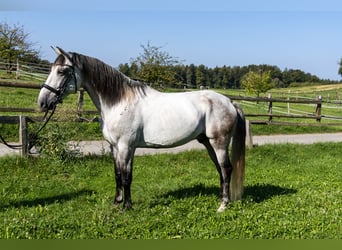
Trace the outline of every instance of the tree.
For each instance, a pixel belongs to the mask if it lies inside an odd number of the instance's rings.
[[[176,66],[172,66],[172,68],[171,68],[174,73],[175,82],[174,83],[171,87],[177,87],[175,88],[184,87],[182,88],[186,87],[186,77],[187,79],[186,71],[186,67],[183,65],[174,65]]]
[[[220,70],[222,77],[222,86],[225,88],[231,88],[233,80],[231,67],[227,67],[225,64],[224,66],[220,68]]]
[[[187,68],[186,71],[186,85],[191,88],[195,88],[196,86],[196,74],[195,76],[196,66],[194,64],[190,64],[190,65],[185,68]]]
[[[154,46],[148,41],[147,46],[141,45],[143,52],[136,58],[131,59],[131,64],[136,64],[138,67],[138,69],[136,77],[150,83],[159,83],[157,84],[170,83],[175,82],[175,77],[174,66],[180,63],[178,59],[172,56],[167,52],[162,50],[162,47]]]
[[[339,63],[339,67],[338,74],[340,74],[342,77],[342,58],[341,58]]]
[[[196,68],[195,74],[196,80],[196,84],[198,88],[206,86],[205,75],[206,77],[206,67],[202,64],[197,67]]]
[[[35,44],[29,41],[29,33],[26,33],[23,26],[18,24],[10,25],[3,21],[0,25],[0,58],[4,60],[7,64],[8,71],[10,70],[13,64],[18,59],[24,60],[28,62],[35,62],[40,61],[39,55],[39,51],[33,48]]]
[[[130,69],[130,65],[129,67],[128,63],[124,63],[126,64],[119,64],[118,68],[120,72],[121,72],[126,75],[129,76],[131,75]]]
[[[241,79],[244,74],[243,71],[245,67],[235,66],[231,68],[232,83],[231,81],[229,88],[240,88],[241,86]]]
[[[215,88],[222,88],[222,83],[223,75],[219,67],[216,66],[212,71],[212,81]]]
[[[250,71],[242,77],[241,83],[243,88],[248,92],[254,94],[256,94],[258,98],[261,92],[262,93],[266,93],[269,89],[273,88],[272,83],[270,71],[263,72],[261,71],[257,72],[253,71]]]

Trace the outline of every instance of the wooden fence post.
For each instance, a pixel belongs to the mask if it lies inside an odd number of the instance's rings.
[[[20,75],[19,62],[18,58],[17,57],[16,68],[16,79],[19,79]]]
[[[252,149],[253,147],[253,142],[252,133],[251,122],[250,120],[246,120],[246,145],[248,149]]]
[[[27,117],[25,116],[20,115],[19,118],[19,141],[20,145],[22,145],[20,152],[20,155],[23,157],[28,155],[28,134],[27,129],[28,131],[27,121]]]
[[[268,111],[269,117],[268,122],[271,123],[272,121],[272,117],[273,119],[272,114],[272,109],[273,105],[272,101],[269,101]],[[269,100],[270,99],[272,98],[272,94],[270,93],[268,96]]]
[[[289,94],[287,98],[288,102],[287,103],[287,109],[288,109],[287,113],[290,114],[290,104],[289,99],[290,101],[290,96],[291,90],[288,90],[288,94]]]
[[[83,112],[83,108],[84,96],[84,89],[80,89],[78,99],[78,104],[77,113],[78,117],[81,117]]]
[[[322,97],[321,95],[317,97],[318,102],[316,108],[315,114],[316,118],[316,121],[319,122],[321,121],[321,113],[322,101]]]

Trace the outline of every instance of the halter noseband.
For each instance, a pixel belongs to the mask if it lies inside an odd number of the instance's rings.
[[[62,66],[67,66],[71,68],[72,70],[71,72],[67,73],[67,74],[62,84],[61,83],[61,87],[55,88],[50,86],[46,84],[45,83],[41,85],[41,88],[45,88],[52,92],[56,95],[56,103],[61,103],[62,101],[63,96],[68,87],[68,84],[72,78],[74,78],[75,84],[75,89],[74,93],[78,92],[77,91],[77,80],[76,78],[74,66],[63,64],[56,64]]]

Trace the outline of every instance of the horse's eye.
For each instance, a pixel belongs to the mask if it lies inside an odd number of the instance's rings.
[[[59,70],[56,72],[60,75],[64,75],[64,71],[63,70]]]

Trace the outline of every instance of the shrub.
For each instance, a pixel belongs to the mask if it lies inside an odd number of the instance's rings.
[[[37,146],[38,146],[38,150],[42,158],[48,158],[60,162],[64,162],[66,161],[75,155],[75,150],[72,149],[68,143],[71,136],[76,132],[73,130],[66,130],[62,123],[56,123],[51,123],[43,130],[39,136]]]

